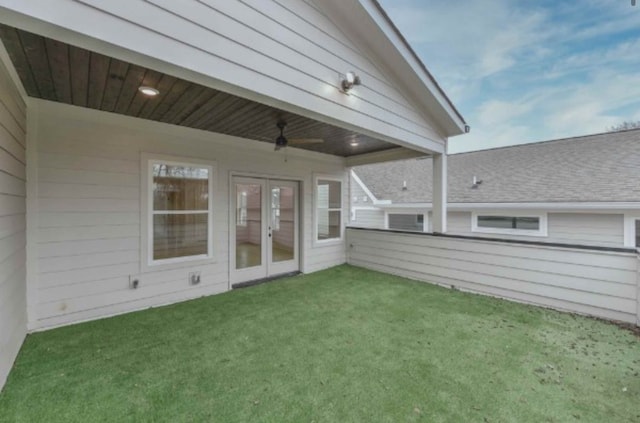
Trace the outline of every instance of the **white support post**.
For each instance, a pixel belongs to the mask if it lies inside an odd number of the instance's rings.
[[[434,233],[446,233],[447,229],[447,159],[446,152],[442,154],[434,154],[433,159],[433,217],[432,228]]]
[[[637,252],[637,259],[636,263],[637,267],[636,272],[636,325],[640,327],[640,249],[638,249]]]

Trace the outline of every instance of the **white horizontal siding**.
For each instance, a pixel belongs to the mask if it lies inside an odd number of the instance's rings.
[[[128,234],[127,237],[110,239],[102,238],[84,240],[58,241],[54,242],[38,243],[37,253],[38,257],[42,259],[52,257],[80,256],[87,254],[95,254],[103,252],[122,251],[138,251],[140,247],[140,235],[136,233],[134,234]]]
[[[452,234],[463,235],[474,235],[471,231],[471,212],[447,212],[447,232]],[[482,234],[482,236],[487,235],[491,235],[489,234]]]
[[[572,244],[595,245],[614,247],[624,247],[624,218],[623,214],[593,214],[571,213],[548,213],[548,225],[549,237],[553,239],[553,242],[559,242]]]
[[[361,186],[354,178],[350,178],[351,199],[350,199],[352,208],[353,207],[373,206],[373,198],[371,198]]]
[[[462,235],[508,239],[541,241],[555,243],[572,244],[594,246],[615,247],[620,248],[624,247],[624,220],[622,214],[578,213],[548,213],[548,236],[543,238],[505,234],[496,234],[476,232],[471,231],[471,212],[448,212],[448,233]],[[500,213],[508,215],[508,210]]]
[[[633,323],[637,323],[638,313],[638,261],[635,253],[619,253],[513,244],[488,241],[460,239],[348,229],[348,263],[437,284],[565,310]]]
[[[350,222],[351,226],[363,227],[372,228],[384,228],[385,222],[385,215],[383,210],[377,209],[357,209],[357,207],[354,211],[355,215],[355,219]]]
[[[301,235],[303,271],[310,272],[346,262],[344,242],[313,246],[313,174],[324,174],[345,178],[344,204],[348,204],[344,159],[318,154],[290,151],[286,162],[283,152],[274,152],[270,145],[173,126],[124,117],[42,101],[36,101],[37,114],[38,182],[38,226],[34,239],[38,261],[37,312],[32,328],[49,327],[225,291],[229,285],[228,202],[230,173],[244,171],[259,175],[293,178],[301,181],[303,231]],[[215,177],[213,221],[215,259],[203,265],[184,265],[172,270],[142,272],[141,257],[141,156],[143,152],[215,161],[217,170]],[[201,271],[202,283],[196,286],[188,285],[188,273],[195,270]],[[129,275],[141,280],[138,290],[129,289]]]
[[[383,71],[366,47],[361,47],[352,28],[339,28],[324,9],[304,0],[254,0],[232,1],[192,0],[177,2],[170,0],[59,0],[56,4],[57,13],[52,14],[45,3],[0,0],[0,5],[17,14],[5,17],[5,23],[21,26],[88,49],[175,75],[183,75],[201,83],[294,112],[349,128],[368,135],[442,152],[445,140],[433,119],[407,99],[414,94],[402,92],[401,84]],[[361,76],[362,84],[347,95],[339,91],[341,75],[352,69]],[[64,28],[61,32],[37,23],[33,18]],[[395,64],[387,63],[384,69],[393,68]]]
[[[349,187],[350,191],[349,202],[351,206],[351,221],[348,223],[352,226],[374,228],[384,228],[385,222],[385,215],[383,210],[375,207],[373,203],[373,199],[352,176],[349,180]]]
[[[7,69],[0,59],[0,388],[1,390],[26,333],[27,328],[26,307],[26,189],[26,106],[10,77]]]

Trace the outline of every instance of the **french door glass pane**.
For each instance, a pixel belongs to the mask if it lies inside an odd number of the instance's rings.
[[[271,218],[272,242],[272,261],[275,262],[294,260],[295,226],[294,189],[290,187],[274,187],[271,191]]]
[[[153,217],[153,260],[159,260],[181,257],[204,255],[208,254],[208,212],[195,214],[155,214]]]
[[[236,269],[242,269],[262,265],[262,198],[261,185],[257,184],[236,184]]]

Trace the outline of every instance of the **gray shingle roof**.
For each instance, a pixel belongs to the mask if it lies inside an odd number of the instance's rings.
[[[625,131],[556,140],[452,155],[448,159],[448,201],[454,203],[581,202],[640,202],[640,130]],[[361,166],[354,169],[357,175],[378,199],[401,203],[432,202],[432,164],[430,159],[414,160]],[[473,175],[483,181],[476,190],[471,188]],[[403,181],[407,181],[407,191],[402,191]]]

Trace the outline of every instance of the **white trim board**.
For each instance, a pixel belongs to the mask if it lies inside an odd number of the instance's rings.
[[[458,211],[472,211],[476,209],[489,210],[535,210],[584,212],[595,213],[609,213],[612,211],[638,210],[640,213],[640,202],[580,202],[570,203],[566,202],[560,203],[539,202],[539,203],[532,202],[530,203],[448,203],[448,209]],[[417,209],[432,209],[432,203],[389,203],[379,203],[380,208]]]
[[[640,211],[635,213],[625,213],[624,218],[624,247],[636,248],[636,232],[635,221],[640,219]]]
[[[26,153],[28,158],[26,167],[27,173],[26,187],[27,191],[26,200],[26,233],[27,237],[26,254],[26,283],[27,305],[27,329],[31,330],[37,319],[39,279],[38,239],[39,233],[39,185],[38,141],[39,137],[38,128],[39,103],[28,97],[27,106],[27,112]]]

